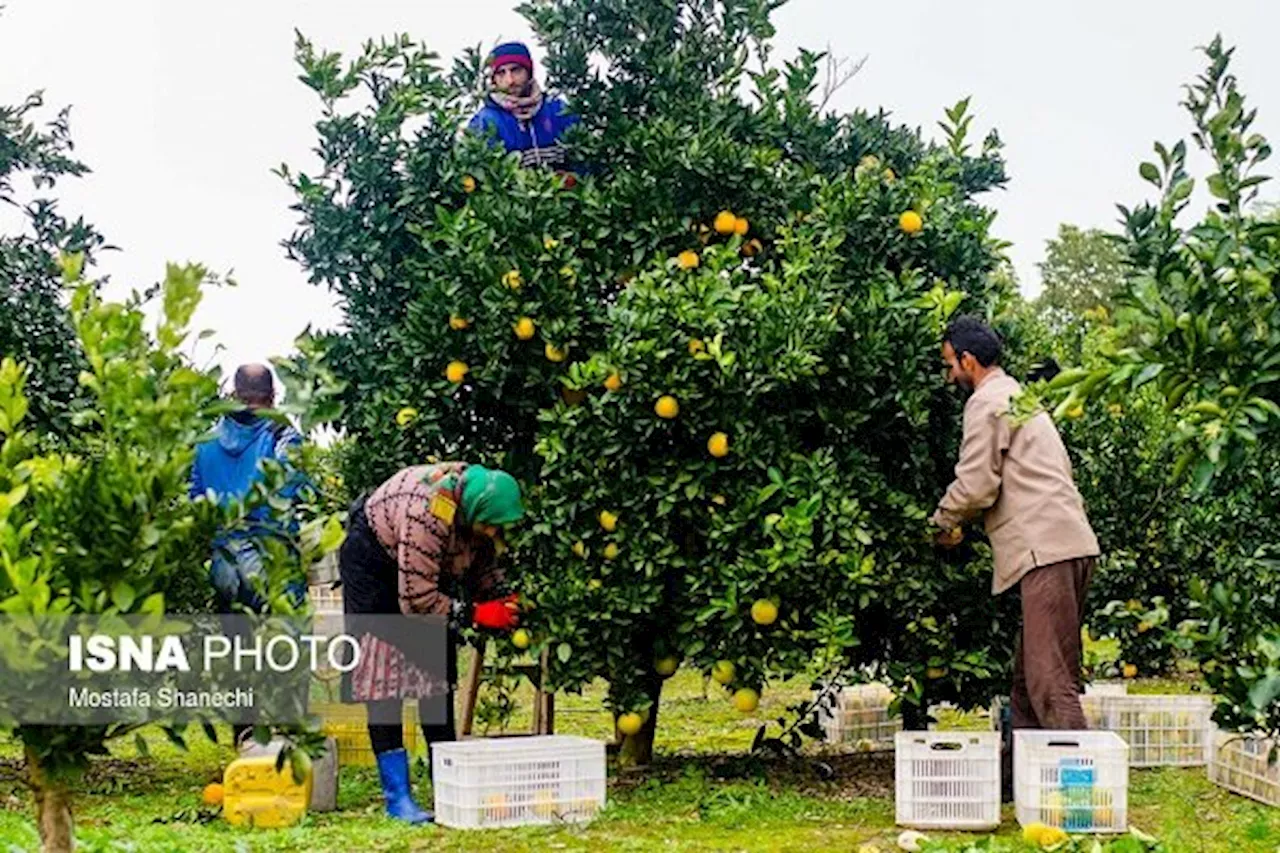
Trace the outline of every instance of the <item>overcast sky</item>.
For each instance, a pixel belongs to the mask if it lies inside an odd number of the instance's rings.
[[[166,260],[194,260],[220,271],[234,269],[241,287],[209,294],[197,319],[227,348],[218,360],[226,367],[288,351],[294,336],[308,324],[330,327],[339,319],[328,291],[307,284],[299,268],[285,259],[278,243],[292,231],[291,192],[270,170],[281,163],[310,165],[318,102],[297,79],[292,54],[295,27],[324,47],[353,52],[364,39],[406,31],[447,58],[469,45],[531,35],[509,0],[219,0],[210,4],[179,0],[0,0],[0,103],[12,103],[41,87],[51,105],[73,104],[72,128],[78,154],[95,172],[60,189],[64,212],[83,213],[124,251],[103,257],[101,267],[118,282],[141,287],[159,278]],[[917,0],[912,4],[839,0],[793,0],[777,14],[779,58],[805,45],[868,61],[832,102],[839,110],[885,107],[901,121],[933,133],[945,107],[972,94],[979,137],[994,125],[1005,142],[1011,185],[986,199],[1000,212],[995,231],[1014,244],[1011,254],[1026,291],[1034,292],[1044,244],[1062,222],[1111,228],[1117,202],[1131,204],[1147,196],[1136,169],[1156,138],[1171,141],[1189,132],[1179,89],[1204,66],[1194,49],[1220,31],[1239,48],[1234,68],[1260,119],[1256,128],[1280,144],[1280,4],[1273,0],[969,0]]]

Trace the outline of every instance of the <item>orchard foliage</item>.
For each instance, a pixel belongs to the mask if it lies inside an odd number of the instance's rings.
[[[544,46],[549,81],[584,118],[568,140],[577,177],[528,170],[458,129],[476,104],[477,53],[443,73],[435,57],[406,38],[368,45],[351,63],[299,41],[302,78],[322,99],[318,174],[281,170],[297,193],[301,224],[287,246],[314,279],[339,294],[346,328],[325,338],[325,362],[339,383],[350,447],[344,475],[354,492],[430,455],[499,464],[517,473],[530,493],[530,518],[518,540],[515,577],[536,607],[526,618],[537,649],[550,648],[555,686],[570,690],[603,675],[618,712],[651,707],[661,683],[653,662],[671,655],[708,670],[718,659],[734,662],[733,690],[820,665],[835,670],[859,664],[890,679],[916,704],[935,699],[982,702],[1007,666],[1012,647],[991,598],[985,546],[946,559],[933,552],[923,521],[951,477],[960,403],[942,384],[938,340],[946,318],[958,309],[988,314],[1009,297],[989,212],[974,197],[1005,182],[996,134],[974,143],[967,101],[948,111],[941,145],[879,113],[832,114],[819,110],[821,54],[806,52],[780,64],[771,57],[770,3],[553,0],[521,7]],[[777,622],[757,625],[749,611],[762,598],[778,605]]]

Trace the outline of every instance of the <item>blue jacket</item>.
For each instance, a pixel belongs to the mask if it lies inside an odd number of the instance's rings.
[[[220,505],[244,498],[264,475],[260,462],[271,459],[286,463],[288,449],[301,443],[301,436],[291,427],[258,416],[246,410],[222,418],[215,427],[216,436],[197,446],[191,477],[190,494],[193,499],[212,489]],[[299,477],[291,477],[283,496],[292,500],[302,483]],[[266,520],[269,510],[264,506],[255,510],[255,518]]]
[[[580,118],[569,111],[564,101],[557,97],[547,96],[537,114],[527,124],[488,97],[484,106],[469,123],[468,130],[486,137],[492,132],[507,151],[521,153],[521,165],[528,166],[545,165],[555,167],[564,167],[565,155],[559,140],[565,131],[579,123]]]

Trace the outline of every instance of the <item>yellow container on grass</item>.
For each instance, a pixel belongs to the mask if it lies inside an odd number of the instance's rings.
[[[367,730],[367,714],[364,704],[330,704],[312,707],[310,713],[320,717],[322,732],[336,740],[338,751],[338,762],[340,766],[375,766],[376,761]],[[411,757],[418,753],[421,745],[421,731],[416,702],[407,700],[403,705],[403,746]]]
[[[277,772],[275,755],[257,755],[237,759],[228,766],[224,774],[224,816],[232,825],[265,828],[287,827],[297,822],[305,815],[310,798],[314,775],[310,774],[303,784],[294,781],[289,761]]]

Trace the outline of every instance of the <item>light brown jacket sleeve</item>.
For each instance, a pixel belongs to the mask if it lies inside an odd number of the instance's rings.
[[[1004,459],[1011,442],[1011,431],[1008,420],[992,401],[972,397],[965,409],[963,423],[963,435],[959,461],[955,469],[955,479],[948,488],[931,519],[932,523],[945,529],[950,529],[975,516],[994,505],[1000,495]]]

